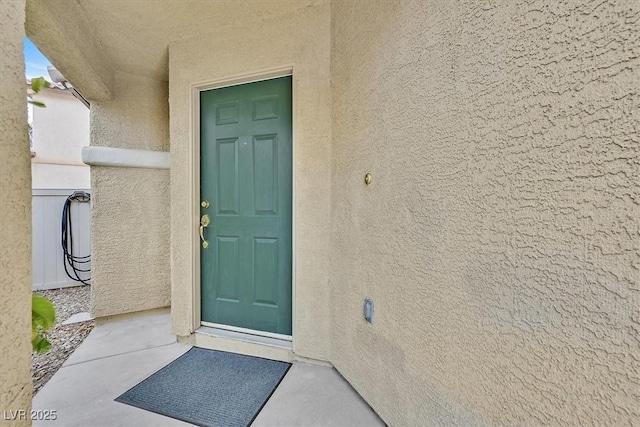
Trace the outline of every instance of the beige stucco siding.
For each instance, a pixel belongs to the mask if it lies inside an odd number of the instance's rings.
[[[92,204],[92,315],[99,317],[170,306],[169,226],[169,170],[97,166],[91,166]],[[112,101],[91,103],[91,144],[97,146],[163,151],[168,150],[168,83],[118,72],[115,81],[114,97]]]
[[[28,416],[31,406],[31,293],[31,188],[30,159],[24,79],[23,39],[24,35],[25,4],[23,0],[0,0],[0,89],[0,214],[2,229],[0,236],[0,343],[1,352],[0,363],[0,412],[4,413],[2,425],[30,425],[30,420],[5,420],[22,409]]]
[[[97,27],[91,22],[92,12],[83,10],[87,2],[78,2],[74,0],[27,0],[26,13],[26,31],[31,40],[36,44],[46,57],[53,61],[56,67],[74,86],[87,99],[94,101],[104,101],[112,99],[114,82],[114,69],[108,57],[104,55],[104,49],[96,36]],[[115,7],[109,2],[111,9],[121,10]],[[136,44],[129,40],[129,44]]]
[[[211,30],[196,39],[171,44],[169,49],[171,130],[171,191],[172,221],[171,234],[172,256],[172,303],[173,331],[178,335],[187,335],[193,331],[194,308],[192,284],[194,277],[190,252],[195,229],[191,229],[188,220],[193,217],[193,201],[189,189],[192,178],[189,171],[191,137],[190,100],[190,84],[204,81],[229,78],[274,67],[293,66],[294,144],[294,222],[295,230],[294,253],[295,291],[293,336],[295,353],[306,357],[327,360],[329,349],[329,324],[328,255],[330,154],[329,3],[321,3],[258,22],[245,22],[239,17]],[[247,6],[246,16],[252,16],[251,6]]]
[[[89,109],[70,92],[57,89],[43,89],[40,93],[33,96],[34,99],[44,103],[46,108],[32,107],[32,149],[35,153],[32,161],[32,189],[90,189],[90,170],[88,166],[82,164],[81,154],[82,147],[89,145]]]
[[[509,425],[640,424],[640,128],[640,72],[639,3],[634,1],[576,2],[501,2],[480,6],[475,2],[407,1],[360,2],[332,1],[332,204],[331,251],[332,363],[390,425],[447,425],[471,422]],[[376,312],[372,325],[362,320],[362,300],[373,297]],[[364,173],[371,172],[374,180],[368,188],[363,182]]]

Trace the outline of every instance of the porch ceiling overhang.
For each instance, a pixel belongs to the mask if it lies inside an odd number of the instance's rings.
[[[329,0],[114,0],[28,0],[27,13],[27,34],[71,82],[76,87],[89,98],[99,100],[111,98],[114,71],[120,71],[161,80],[168,80],[168,46],[171,42],[206,36],[208,32],[223,27],[233,31],[235,26],[257,24],[262,21],[316,4],[322,4]]]

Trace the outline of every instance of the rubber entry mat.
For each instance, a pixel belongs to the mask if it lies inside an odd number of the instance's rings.
[[[250,425],[281,381],[290,367],[289,363],[194,347],[186,353],[115,399],[116,401],[201,426],[213,426],[245,427]]]

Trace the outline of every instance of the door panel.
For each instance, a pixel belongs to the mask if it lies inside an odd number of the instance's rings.
[[[218,188],[217,191],[217,208],[218,214],[238,214],[238,178],[239,173],[238,168],[238,138],[229,138],[217,140],[217,159],[216,164]]]
[[[217,243],[215,247],[217,251],[217,255],[215,259],[217,262],[217,275],[216,279],[219,284],[219,294],[218,298],[227,302],[234,303],[238,303],[240,298],[240,293],[238,288],[239,270],[239,237],[228,237],[216,236]]]
[[[201,92],[201,199],[211,202],[209,208],[201,208],[201,215],[209,214],[212,220],[205,232],[209,245],[206,249],[201,248],[202,321],[291,335],[291,265],[292,253],[291,230],[292,186],[291,76],[275,79]]]
[[[253,304],[268,306],[274,308],[278,307],[278,299],[277,295],[278,283],[278,274],[277,270],[278,254],[278,239],[254,238],[254,267],[253,288],[254,292],[253,299]]]
[[[277,207],[278,193],[277,195],[278,183],[277,140],[276,135],[261,135],[253,138],[254,186],[254,202],[255,214],[269,214],[273,215],[277,214]]]

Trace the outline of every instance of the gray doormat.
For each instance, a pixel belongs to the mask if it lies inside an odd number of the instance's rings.
[[[186,353],[115,399],[116,401],[201,426],[214,426],[245,427],[250,425],[281,381],[292,364],[254,357],[193,347]]]

